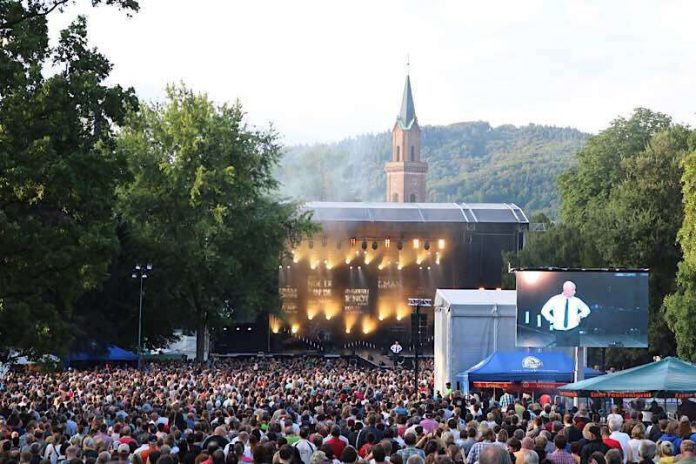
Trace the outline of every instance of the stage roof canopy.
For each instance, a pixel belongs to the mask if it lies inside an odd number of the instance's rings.
[[[623,392],[630,396],[634,393],[644,392],[657,395],[696,394],[696,365],[687,362],[673,357],[669,357],[658,361],[599,377],[572,383],[559,388],[560,391],[569,394],[566,396],[581,396],[599,392],[608,392],[612,395],[619,397]]]
[[[411,203],[371,202],[309,202],[304,205],[304,209],[313,212],[313,219],[317,222],[390,222],[431,223],[508,223],[528,224],[528,219],[522,210],[514,204],[501,203]]]

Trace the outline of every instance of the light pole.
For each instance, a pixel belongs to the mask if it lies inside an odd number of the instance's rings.
[[[414,338],[414,382],[416,393],[418,396],[419,374],[419,350],[421,339],[421,330],[420,311],[421,307],[432,307],[432,300],[428,298],[408,298],[408,305],[416,308],[415,318],[416,328],[412,327],[412,331],[416,333],[411,336]]]
[[[133,270],[131,277],[134,279],[140,279],[139,308],[138,331],[138,353],[137,366],[140,370],[142,362],[142,318],[143,296],[143,283],[145,279],[147,279],[149,274],[153,268],[152,264],[148,264],[144,266],[137,263]]]

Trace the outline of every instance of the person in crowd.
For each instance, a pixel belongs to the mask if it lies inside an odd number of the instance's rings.
[[[657,453],[657,447],[655,443],[649,440],[643,440],[640,445],[638,451],[639,459],[638,464],[656,464],[655,458]]]
[[[681,464],[696,464],[696,443],[690,439],[682,440],[679,458],[678,462]]]
[[[581,451],[581,464],[589,464],[591,459],[595,457],[594,453],[597,452],[602,455],[602,461],[604,461],[604,455],[610,448],[602,441],[601,434],[601,430],[599,426],[592,424],[590,424],[586,432],[583,430],[583,435],[586,441]]]
[[[562,434],[557,434],[554,440],[554,451],[546,455],[546,460],[551,464],[576,464],[576,461],[572,454],[566,451],[567,443],[567,438]]]
[[[645,439],[645,428],[643,424],[639,422],[631,428],[631,438],[629,442],[629,446],[631,451],[631,456],[632,458],[631,463],[636,464],[639,462],[639,452],[640,446]]]

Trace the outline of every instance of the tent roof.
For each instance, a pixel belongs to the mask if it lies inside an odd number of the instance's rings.
[[[515,290],[473,290],[451,289],[437,289],[436,298],[440,297],[451,306],[455,306],[464,305],[468,306],[473,305],[505,305],[516,306],[517,302]]]
[[[137,361],[138,358],[136,354],[114,345],[107,346],[106,352],[85,352],[71,353],[68,357],[68,362],[85,361]]]
[[[522,210],[515,204],[500,203],[410,203],[377,202],[306,202],[302,208],[306,211],[311,211],[313,221],[321,223],[344,222],[358,222],[417,223],[509,223],[528,224],[528,219]]]
[[[510,352],[495,352],[463,373],[468,375],[468,381],[553,381],[562,382],[572,378],[574,370],[574,362],[569,356],[561,352],[542,352],[534,353],[518,351]],[[595,376],[601,373],[592,369],[585,369],[585,376]]]
[[[664,392],[685,393],[696,392],[696,365],[687,362],[673,357],[669,357],[662,360],[599,377],[569,384],[558,389],[562,391],[575,392],[599,392],[603,391],[618,392]]]

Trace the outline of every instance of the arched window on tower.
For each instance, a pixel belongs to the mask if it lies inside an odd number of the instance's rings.
[[[415,161],[415,152],[414,147],[412,144],[410,147],[410,161],[413,162]]]
[[[415,203],[416,201],[416,195],[412,193],[410,196],[409,200],[411,203]]]
[[[392,197],[392,201],[395,202],[399,202],[399,197],[398,193],[394,193]]]
[[[396,161],[399,162],[400,162],[400,146],[397,146],[396,149]]]

